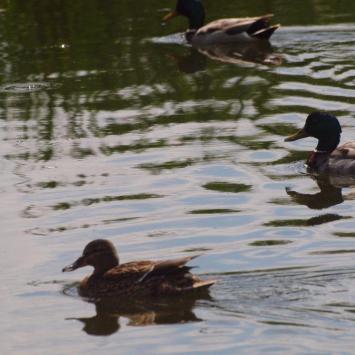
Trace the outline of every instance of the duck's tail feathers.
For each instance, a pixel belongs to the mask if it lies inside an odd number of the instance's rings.
[[[200,280],[195,282],[194,281],[193,285],[182,289],[184,290],[182,291],[199,291],[206,290],[211,286],[217,282],[217,280]]]
[[[272,13],[268,13],[270,14],[267,14],[260,16],[260,18],[269,19],[273,17],[275,15]]]
[[[191,256],[183,257],[183,258],[160,261],[153,263],[149,269],[139,278],[138,282],[144,281],[148,276],[152,276],[172,274],[177,273],[182,274],[187,272],[196,267],[190,266],[185,266],[188,262],[200,256],[201,255],[193,255]]]
[[[268,40],[272,35],[280,26],[280,24],[278,24],[273,26],[272,26],[258,30],[258,31],[251,34],[250,33],[251,37],[254,37],[258,39],[264,40]]]
[[[258,32],[259,31],[270,27],[270,20],[273,15],[271,14],[267,15],[265,15],[258,18],[251,19],[251,21],[246,32],[250,35],[254,35],[253,34]]]

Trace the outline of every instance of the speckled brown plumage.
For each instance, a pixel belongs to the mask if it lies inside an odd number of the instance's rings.
[[[72,264],[64,268],[63,271],[71,271],[84,266],[90,265],[94,267],[94,273],[80,282],[80,294],[84,296],[94,297],[109,296],[116,296],[127,297],[132,295],[139,296],[170,295],[205,289],[216,282],[213,280],[202,280],[195,276],[190,271],[191,267],[186,266],[186,263],[198,256],[192,256],[176,259],[160,261],[138,261],[130,262],[119,265],[118,257],[114,246],[110,241],[99,239],[91,242],[86,246],[81,257],[80,257]]]

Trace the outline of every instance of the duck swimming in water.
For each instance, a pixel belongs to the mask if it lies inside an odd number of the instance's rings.
[[[126,263],[119,265],[119,259],[115,247],[110,241],[102,239],[97,239],[87,244],[82,255],[74,263],[63,268],[63,272],[71,271],[86,266],[94,266],[93,274],[83,279],[80,284],[80,294],[87,297],[118,296],[124,297],[137,296],[142,296],[175,295],[193,291],[203,290],[208,288],[215,283],[215,280],[202,280],[190,273],[191,267],[185,266],[189,261],[197,257],[197,255],[180,258],[161,261],[135,261]]]
[[[308,137],[313,137],[318,139],[318,143],[316,148],[310,155],[307,161],[307,165],[310,171],[314,171],[318,173],[327,173],[337,175],[355,175],[355,142],[348,142],[338,147],[342,130],[338,119],[333,115],[329,113],[316,111],[308,115],[304,127],[296,133],[286,138],[285,141],[289,142]]]
[[[276,25],[270,26],[270,20],[273,15],[269,14],[258,17],[235,18],[219,19],[204,25],[205,15],[205,11],[203,6],[201,0],[177,0],[176,9],[164,17],[162,21],[167,21],[179,15],[187,17],[189,21],[189,28],[185,34],[186,40],[193,45],[201,46],[208,45],[252,41],[268,40],[274,32],[281,25]]]

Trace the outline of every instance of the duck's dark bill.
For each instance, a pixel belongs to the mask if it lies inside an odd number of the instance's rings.
[[[179,15],[176,11],[172,11],[163,18],[163,21],[166,22],[178,16]]]
[[[286,140],[283,141],[288,142],[295,141],[304,138],[309,137],[309,134],[303,129],[301,129],[301,130],[294,134],[284,139]]]
[[[74,264],[69,265],[65,266],[62,270],[62,272],[67,272],[75,270]]]
[[[87,265],[85,261],[84,257],[79,257],[75,262],[69,265],[65,266],[62,270],[62,272],[67,272],[75,270],[78,268],[82,267]]]

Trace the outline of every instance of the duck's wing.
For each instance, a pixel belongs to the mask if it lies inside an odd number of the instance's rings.
[[[354,159],[355,161],[355,142],[348,142],[344,144],[340,146],[339,146],[332,152],[331,156],[332,158],[349,159]]]
[[[199,29],[196,33],[197,36],[210,35],[218,31],[230,36],[234,36],[239,35],[245,33],[252,37],[263,39],[268,39],[272,34],[280,25],[270,26],[270,18],[274,15],[272,14],[262,16],[258,17],[235,18],[231,18],[215,20],[204,26]]]
[[[149,268],[139,280],[141,282],[148,277],[153,276],[162,276],[170,274],[185,273],[189,271],[192,267],[185,266],[187,263],[200,255],[193,255],[195,256],[190,256],[177,259],[172,259],[161,261],[152,262]]]
[[[155,292],[162,294],[172,294],[190,291],[201,290],[207,289],[217,281],[213,280],[202,280],[190,273],[191,267],[185,265],[190,261],[198,256],[197,255],[182,258],[160,261],[142,261],[126,263],[112,269],[105,273],[104,278],[106,281],[106,285],[119,284],[121,289],[126,289],[133,292],[137,290],[148,289],[155,290]]]
[[[137,261],[125,263],[106,272],[104,276],[108,279],[112,279],[129,278],[140,282],[144,281],[147,277],[154,276],[161,276],[169,274],[181,272],[187,272],[192,268],[185,265],[189,262],[189,261],[199,256],[197,255],[174,259],[159,261]]]
[[[328,165],[328,169],[331,174],[338,175],[348,175],[355,176],[355,142],[348,142],[338,147],[331,153]]]
[[[160,288],[162,293],[167,293],[184,292],[191,291],[208,289],[212,285],[216,283],[216,280],[202,280],[188,272],[192,267],[186,266],[187,263],[193,259],[198,257],[200,255],[192,255],[194,256],[183,257],[183,258],[160,261],[156,262],[149,272],[144,275],[140,280],[144,281],[143,280],[152,276],[168,276],[168,278],[172,278],[171,283],[166,283],[161,285]]]

